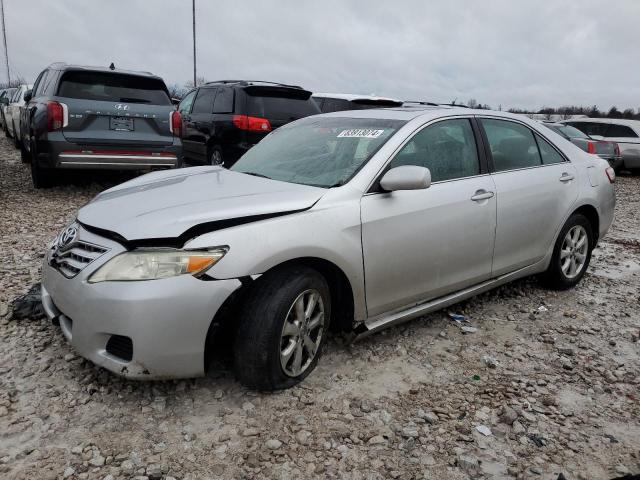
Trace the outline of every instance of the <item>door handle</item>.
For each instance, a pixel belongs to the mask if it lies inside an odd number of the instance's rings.
[[[494,196],[494,192],[482,190],[478,190],[471,198],[472,201],[476,201],[476,202],[489,199],[493,197]]]
[[[575,178],[574,175],[564,172],[561,176],[559,180],[565,183],[570,181],[574,179]]]

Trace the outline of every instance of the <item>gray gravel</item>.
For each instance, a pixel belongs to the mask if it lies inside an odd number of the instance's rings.
[[[133,383],[118,378],[75,355],[57,328],[40,319],[8,320],[7,304],[38,281],[43,247],[73,216],[75,210],[114,180],[98,177],[45,191],[33,191],[26,167],[8,142],[0,138],[0,216],[0,477],[15,479],[158,479],[275,478],[408,479],[439,478],[558,478],[607,478],[640,471],[640,297],[640,177],[619,177],[616,225],[594,254],[591,270],[577,289],[560,293],[543,290],[533,279],[524,280],[456,306],[454,311],[466,315],[476,332],[466,334],[442,311],[351,345],[333,337],[317,370],[299,387],[272,395],[247,391],[237,383],[225,365],[207,378],[186,381]],[[478,431],[477,426],[489,427],[490,436]]]

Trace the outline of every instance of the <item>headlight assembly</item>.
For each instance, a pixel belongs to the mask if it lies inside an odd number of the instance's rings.
[[[226,253],[229,249],[225,247],[203,251],[199,250],[171,250],[167,249],[149,250],[136,250],[123,253],[111,259],[97,270],[89,279],[89,283],[95,283],[107,281],[136,281],[160,279],[186,274],[197,276],[203,273],[218,262]]]

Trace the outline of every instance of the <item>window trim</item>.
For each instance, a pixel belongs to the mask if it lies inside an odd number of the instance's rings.
[[[364,195],[377,194],[384,194],[389,193],[378,189],[380,181],[389,169],[389,165],[401,150],[419,133],[423,130],[437,123],[450,120],[458,120],[465,119],[469,120],[474,136],[479,166],[479,174],[475,175],[446,180],[432,182],[431,185],[435,185],[485,176],[489,175],[488,166],[486,161],[483,142],[479,140],[477,128],[475,124],[475,117],[472,115],[457,115],[453,116],[440,117],[430,120],[426,123],[419,126],[409,134],[397,148],[392,152],[366,189]]]
[[[541,132],[533,128],[524,122],[514,119],[504,117],[487,115],[476,115],[485,145],[486,154],[489,161],[489,173],[493,175],[533,169],[544,167],[551,167],[557,165],[561,165],[565,163],[571,163],[570,159],[545,135]],[[482,123],[482,119],[497,120],[514,123],[522,126],[528,129],[532,134],[537,147],[541,163],[540,165],[519,168],[499,171],[496,171],[491,150],[486,132]],[[552,164],[544,164],[542,158],[539,146],[535,137],[536,133],[546,141],[546,142],[550,144],[563,159],[563,162]]]

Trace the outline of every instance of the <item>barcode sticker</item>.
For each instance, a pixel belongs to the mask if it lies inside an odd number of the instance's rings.
[[[338,138],[377,138],[384,133],[384,130],[376,129],[351,129],[347,130],[344,130],[337,135]]]

